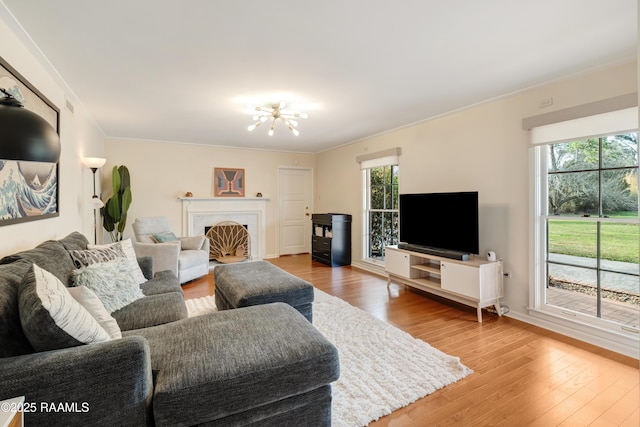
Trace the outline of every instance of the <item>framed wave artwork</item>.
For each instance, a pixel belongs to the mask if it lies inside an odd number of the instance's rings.
[[[22,161],[0,159],[0,226],[55,217],[59,216],[59,162],[55,163]],[[49,122],[55,131],[59,134],[59,110],[36,89],[11,67],[4,59],[0,57],[0,88],[4,89],[24,105],[24,108],[36,113]]]

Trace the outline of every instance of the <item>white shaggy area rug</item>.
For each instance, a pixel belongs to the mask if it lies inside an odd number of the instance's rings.
[[[355,307],[340,299],[316,289],[313,307],[313,324],[323,335],[337,347],[340,359],[340,378],[332,387],[332,427],[349,427],[364,426],[437,390],[459,380],[473,372],[459,361],[459,359],[448,355]],[[213,296],[186,300],[189,317],[216,310]]]

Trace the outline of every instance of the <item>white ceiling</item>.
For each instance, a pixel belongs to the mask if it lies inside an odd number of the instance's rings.
[[[318,152],[543,83],[607,65],[631,61],[637,56],[637,0],[325,0],[319,1],[265,0],[1,0],[103,129],[107,136],[230,146]],[[281,100],[311,116],[299,124],[300,135],[296,138],[281,124],[269,138],[265,124],[249,134],[247,127],[252,121],[246,103],[272,104]]]

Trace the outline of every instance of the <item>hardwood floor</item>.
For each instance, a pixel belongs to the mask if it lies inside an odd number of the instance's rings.
[[[331,268],[311,260],[309,255],[297,255],[268,260],[285,270],[310,282],[319,289],[340,298],[428,343],[446,353],[459,357],[464,364],[474,370],[473,374],[375,422],[369,426],[468,426],[636,426],[640,425],[639,361],[515,320],[484,313],[484,323],[477,323],[475,309],[434,298],[422,293],[393,284],[387,289],[386,279],[352,267]],[[213,294],[215,285],[211,274],[183,286],[186,298],[195,298]]]

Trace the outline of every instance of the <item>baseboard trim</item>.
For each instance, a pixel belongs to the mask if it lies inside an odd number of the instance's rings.
[[[351,266],[383,277],[386,278],[387,276],[383,266],[379,266],[371,263],[359,261],[352,261]]]
[[[535,316],[515,311],[511,307],[511,311],[504,316],[553,332],[635,359],[640,361],[640,347],[638,339],[631,337],[600,330],[583,325],[574,324],[566,319],[544,313],[536,312]],[[387,276],[383,266],[379,266],[371,263],[360,261],[352,261],[351,266],[377,275],[386,278]]]
[[[589,326],[575,324],[563,318],[544,313],[537,312],[535,316],[518,312],[512,310],[504,316],[506,316],[540,328],[602,348],[640,361],[640,347],[638,339],[597,329]]]

